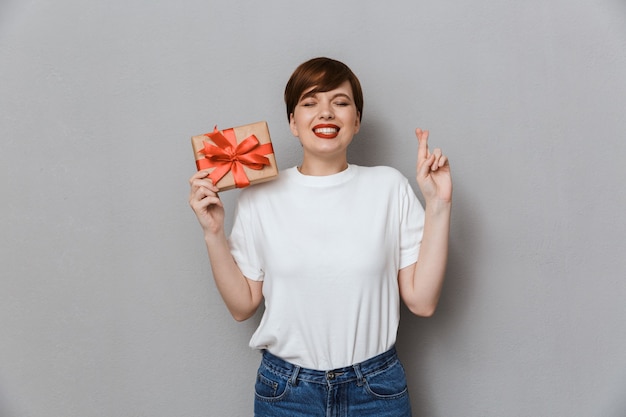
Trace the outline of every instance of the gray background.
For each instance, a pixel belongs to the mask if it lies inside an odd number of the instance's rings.
[[[433,417],[536,416],[626,416],[626,312],[624,191],[626,146],[626,3],[617,0],[443,1],[238,1],[164,1],[4,0],[0,5],[1,270],[0,291],[0,413],[1,417],[251,416],[253,379],[260,357],[246,346],[260,316],[238,325],[230,318],[213,284],[199,226],[187,202],[189,177],[194,171],[189,136],[210,131],[215,123],[224,128],[267,119],[282,169],[299,163],[300,147],[288,130],[282,99],[284,84],[296,65],[320,54],[340,59],[352,67],[365,87],[364,124],[350,151],[352,163],[392,165],[413,179],[416,149],[415,126],[431,129],[431,144],[443,147],[452,160],[455,189],[449,270],[439,310],[432,319],[419,319],[403,311],[398,347],[406,366],[416,415]],[[238,190],[223,194],[228,210],[232,210]]]

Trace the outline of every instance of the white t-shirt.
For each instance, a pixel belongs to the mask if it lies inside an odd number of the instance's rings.
[[[240,195],[232,233],[229,240],[233,257],[244,275],[251,280],[263,281],[265,309],[260,325],[251,338],[250,347],[264,349],[285,360],[305,368],[328,370],[356,364],[386,351],[395,344],[399,321],[400,301],[397,277],[399,270],[417,261],[423,231],[424,211],[406,178],[393,168],[350,165],[345,171],[329,176],[304,176],[295,167],[283,171],[276,180],[245,189]]]

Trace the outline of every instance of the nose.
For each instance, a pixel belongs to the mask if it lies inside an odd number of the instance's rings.
[[[320,106],[320,113],[319,115],[320,119],[332,119],[334,118],[334,114],[331,107],[330,103],[325,103]]]

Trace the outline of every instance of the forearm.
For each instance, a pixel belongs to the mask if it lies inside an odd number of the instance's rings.
[[[258,284],[259,288],[251,288],[252,283],[244,276],[232,257],[226,237],[223,233],[212,235],[205,235],[205,240],[213,274],[216,285],[227,307],[234,318],[239,321],[245,320],[254,314],[261,300],[260,283]]]
[[[405,279],[403,295],[404,301],[413,313],[422,316],[429,316],[433,314],[438,303],[445,276],[448,253],[451,207],[451,203],[439,203],[426,206],[424,231],[420,248],[419,258],[412,271],[405,271],[409,274]]]

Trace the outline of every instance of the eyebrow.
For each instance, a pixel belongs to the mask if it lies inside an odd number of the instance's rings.
[[[314,97],[316,95],[322,91],[317,91],[314,89],[302,95],[299,101],[305,99]],[[343,97],[351,101],[353,101],[353,100],[348,94],[344,93],[335,93],[331,98],[332,101],[338,97]]]

